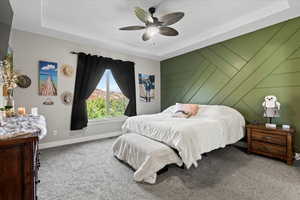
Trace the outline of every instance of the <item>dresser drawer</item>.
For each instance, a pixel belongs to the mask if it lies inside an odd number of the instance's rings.
[[[253,140],[261,141],[270,143],[275,144],[281,145],[285,145],[287,144],[286,137],[287,136],[280,135],[268,134],[267,132],[263,132],[253,131],[251,136]]]
[[[281,146],[267,143],[256,141],[252,141],[251,148],[253,152],[261,153],[274,154],[279,156],[283,156],[286,155],[286,148],[285,146]]]

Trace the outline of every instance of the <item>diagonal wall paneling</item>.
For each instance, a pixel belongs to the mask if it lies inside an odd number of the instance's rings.
[[[277,121],[279,123],[291,124],[299,130],[296,136],[296,148],[300,152],[300,17],[273,26],[208,47],[166,60],[162,61],[161,65],[162,93],[162,107],[163,109],[178,102],[206,104],[216,104],[227,105],[235,108],[243,114],[248,122],[256,120],[263,122],[266,120],[262,117],[263,110],[261,104],[265,95],[277,95],[282,105],[281,116]]]

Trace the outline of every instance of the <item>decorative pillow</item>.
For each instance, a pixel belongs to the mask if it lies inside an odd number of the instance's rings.
[[[192,115],[183,111],[178,110],[180,111],[176,111],[172,116],[176,118],[188,118]]]
[[[192,115],[193,116],[197,115],[197,114],[199,110],[199,105],[195,104],[187,104],[187,106],[190,111]]]
[[[175,113],[183,111],[182,112],[190,116],[194,116],[198,113],[199,107],[197,104],[184,104],[176,103],[176,109]]]

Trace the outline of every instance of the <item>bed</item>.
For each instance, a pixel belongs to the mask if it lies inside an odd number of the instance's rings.
[[[219,148],[223,148],[227,145],[235,143],[245,136],[245,119],[239,112],[232,108],[226,106],[216,105],[199,105],[199,111],[196,115],[186,119],[184,118],[177,118],[173,117],[175,109],[175,105],[170,107],[158,114],[136,116],[128,118],[123,125],[122,128],[123,133],[136,133],[165,144],[170,147],[176,150],[186,167],[189,168],[193,165],[197,168],[197,161],[201,159],[201,155],[203,154]]]

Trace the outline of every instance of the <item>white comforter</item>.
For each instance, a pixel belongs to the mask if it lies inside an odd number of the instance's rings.
[[[176,164],[180,167],[183,163],[173,150],[167,146],[159,142],[155,141],[143,136],[135,134],[127,134],[119,137],[115,142],[113,146],[113,154],[119,159],[127,163],[136,170],[134,174],[134,180],[138,182],[144,182],[152,184],[156,183],[157,173],[158,171],[167,165],[172,164]]]
[[[226,146],[226,145],[235,143],[244,137],[244,133],[245,121],[243,116],[237,111],[227,106],[209,105],[201,105],[197,115],[187,119],[183,118],[176,118],[172,117],[174,112],[175,106],[170,107],[161,113],[158,114],[137,116],[128,118],[123,125],[122,129],[124,133],[132,132],[140,134],[161,142],[177,150],[182,160],[188,169],[193,163],[196,168],[197,166],[197,160],[201,159],[201,154]]]

